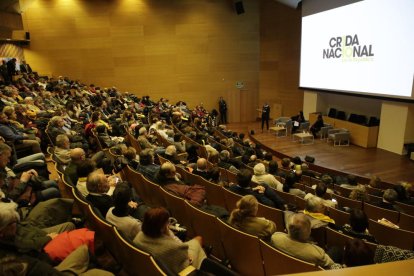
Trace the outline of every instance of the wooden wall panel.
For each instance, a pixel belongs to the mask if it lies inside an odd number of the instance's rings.
[[[261,0],[260,23],[260,74],[259,105],[261,106],[267,100],[272,107],[272,103],[277,103],[282,105],[282,112],[283,116],[290,116],[294,115],[303,108],[303,91],[298,89],[299,83],[300,42],[301,12],[271,0]]]
[[[213,0],[170,0],[143,0],[139,1],[113,0],[100,1],[96,0],[83,1],[79,0],[61,1],[37,0],[27,6],[23,18],[25,27],[31,34],[31,46],[25,52],[27,61],[41,73],[66,76],[104,87],[115,86],[121,90],[135,93],[140,96],[147,94],[155,98],[168,97],[172,103],[184,98],[191,107],[202,101],[207,109],[218,108],[218,99],[221,95],[228,100],[239,92],[235,87],[236,81],[243,81],[248,87],[243,102],[249,102],[251,106],[246,105],[241,108],[241,99],[235,100],[236,106],[229,105],[229,109],[233,109],[238,115],[243,109],[243,116],[231,116],[231,121],[252,121],[255,117],[254,109],[258,99],[260,38],[259,33],[259,1],[244,1],[246,13],[239,16],[235,13],[231,1]]]

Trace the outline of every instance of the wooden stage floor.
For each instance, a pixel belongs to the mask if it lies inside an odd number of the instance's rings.
[[[263,144],[277,151],[292,157],[299,156],[303,160],[306,155],[315,157],[315,164],[320,166],[342,171],[360,176],[369,177],[372,175],[377,175],[384,181],[395,183],[399,181],[407,181],[414,184],[414,161],[410,160],[407,156],[402,156],[383,150],[376,148],[367,149],[357,146],[352,145],[348,146],[333,147],[332,142],[328,143],[325,140],[315,139],[314,144],[305,144],[303,145],[298,142],[293,142],[291,136],[283,137],[276,137],[274,133],[265,131],[261,133],[261,126],[259,122],[254,122],[250,123],[236,123],[228,124],[227,128],[234,131],[247,133],[250,129],[254,129],[256,139]]]

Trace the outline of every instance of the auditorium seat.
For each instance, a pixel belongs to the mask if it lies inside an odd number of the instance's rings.
[[[338,226],[342,226],[349,223],[349,220],[350,214],[346,212],[342,211],[338,209],[332,208],[329,207],[328,210],[329,217],[331,217],[334,221],[335,219],[335,225]]]
[[[323,270],[322,268],[311,263],[307,262],[301,260],[284,253],[261,240],[260,243],[260,247],[263,259],[264,267],[266,275],[278,275],[296,273],[300,273]]]
[[[326,246],[328,249],[333,247],[344,248],[347,240],[351,240],[355,238],[349,236],[327,227],[326,230]],[[377,245],[377,244],[364,241],[373,252],[375,252]]]
[[[225,254],[228,259],[233,270],[234,270],[242,275],[253,276],[265,275],[260,247],[260,241],[258,237],[242,232],[235,228],[220,220],[218,220],[219,229],[220,229],[221,240],[224,248]]]
[[[218,222],[217,218],[213,215],[206,212],[192,205],[187,201],[185,201],[185,205],[191,224],[195,236],[196,235],[202,236],[203,240],[204,247],[212,246],[212,255],[216,257],[221,260],[225,260],[224,249],[221,240]]]
[[[397,202],[394,203],[403,210],[404,210],[404,212],[412,216],[414,216],[414,205],[410,205],[402,203],[397,201]]]
[[[404,213],[400,213],[399,223],[399,227],[404,230],[410,231],[414,232],[414,216],[409,215]]]
[[[236,204],[238,200],[239,200],[243,197],[242,196],[231,191],[227,189],[223,188],[223,192],[226,204],[225,206],[228,211],[230,212],[234,209],[236,208]]]
[[[286,231],[285,230],[284,215],[284,211],[283,211],[279,209],[275,208],[259,203],[257,215],[257,217],[263,217],[274,222],[276,224],[277,230],[277,231],[282,232]]]
[[[399,216],[399,212],[394,211],[378,207],[374,205],[366,203],[364,203],[363,209],[367,216],[371,219],[376,220],[380,219],[385,218],[395,224],[398,224]]]
[[[332,199],[336,199],[336,200],[338,203],[338,208],[348,207],[351,208],[362,209],[362,201],[353,200],[339,195],[333,194],[332,197]]]
[[[369,219],[369,230],[370,232],[380,244],[385,245],[390,245],[398,247],[404,249],[413,250],[414,244],[414,232],[394,228],[383,225],[374,220]]]

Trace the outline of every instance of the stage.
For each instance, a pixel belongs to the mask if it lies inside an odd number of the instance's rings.
[[[401,181],[407,181],[414,184],[414,161],[410,160],[407,156],[403,156],[379,149],[375,148],[368,149],[353,145],[347,146],[333,146],[332,142],[327,143],[326,140],[315,139],[313,143],[300,144],[302,143],[292,140],[292,136],[281,137],[277,137],[274,132],[261,131],[261,126],[259,122],[254,122],[250,123],[238,123],[228,124],[227,128],[232,131],[248,133],[252,128],[255,132],[254,136],[259,142],[276,151],[292,157],[299,156],[303,161],[306,155],[315,157],[315,163],[316,165],[365,177],[369,177],[372,175],[377,175],[384,181],[394,183]]]

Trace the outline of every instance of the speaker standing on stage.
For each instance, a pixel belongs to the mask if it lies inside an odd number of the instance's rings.
[[[270,105],[269,107],[268,103],[265,103],[262,108],[262,131],[263,133],[264,122],[266,122],[266,125],[268,131],[269,129],[269,125],[270,109]]]
[[[220,123],[223,124],[227,124],[227,105],[223,98],[224,97],[220,97],[219,103],[220,119]]]

